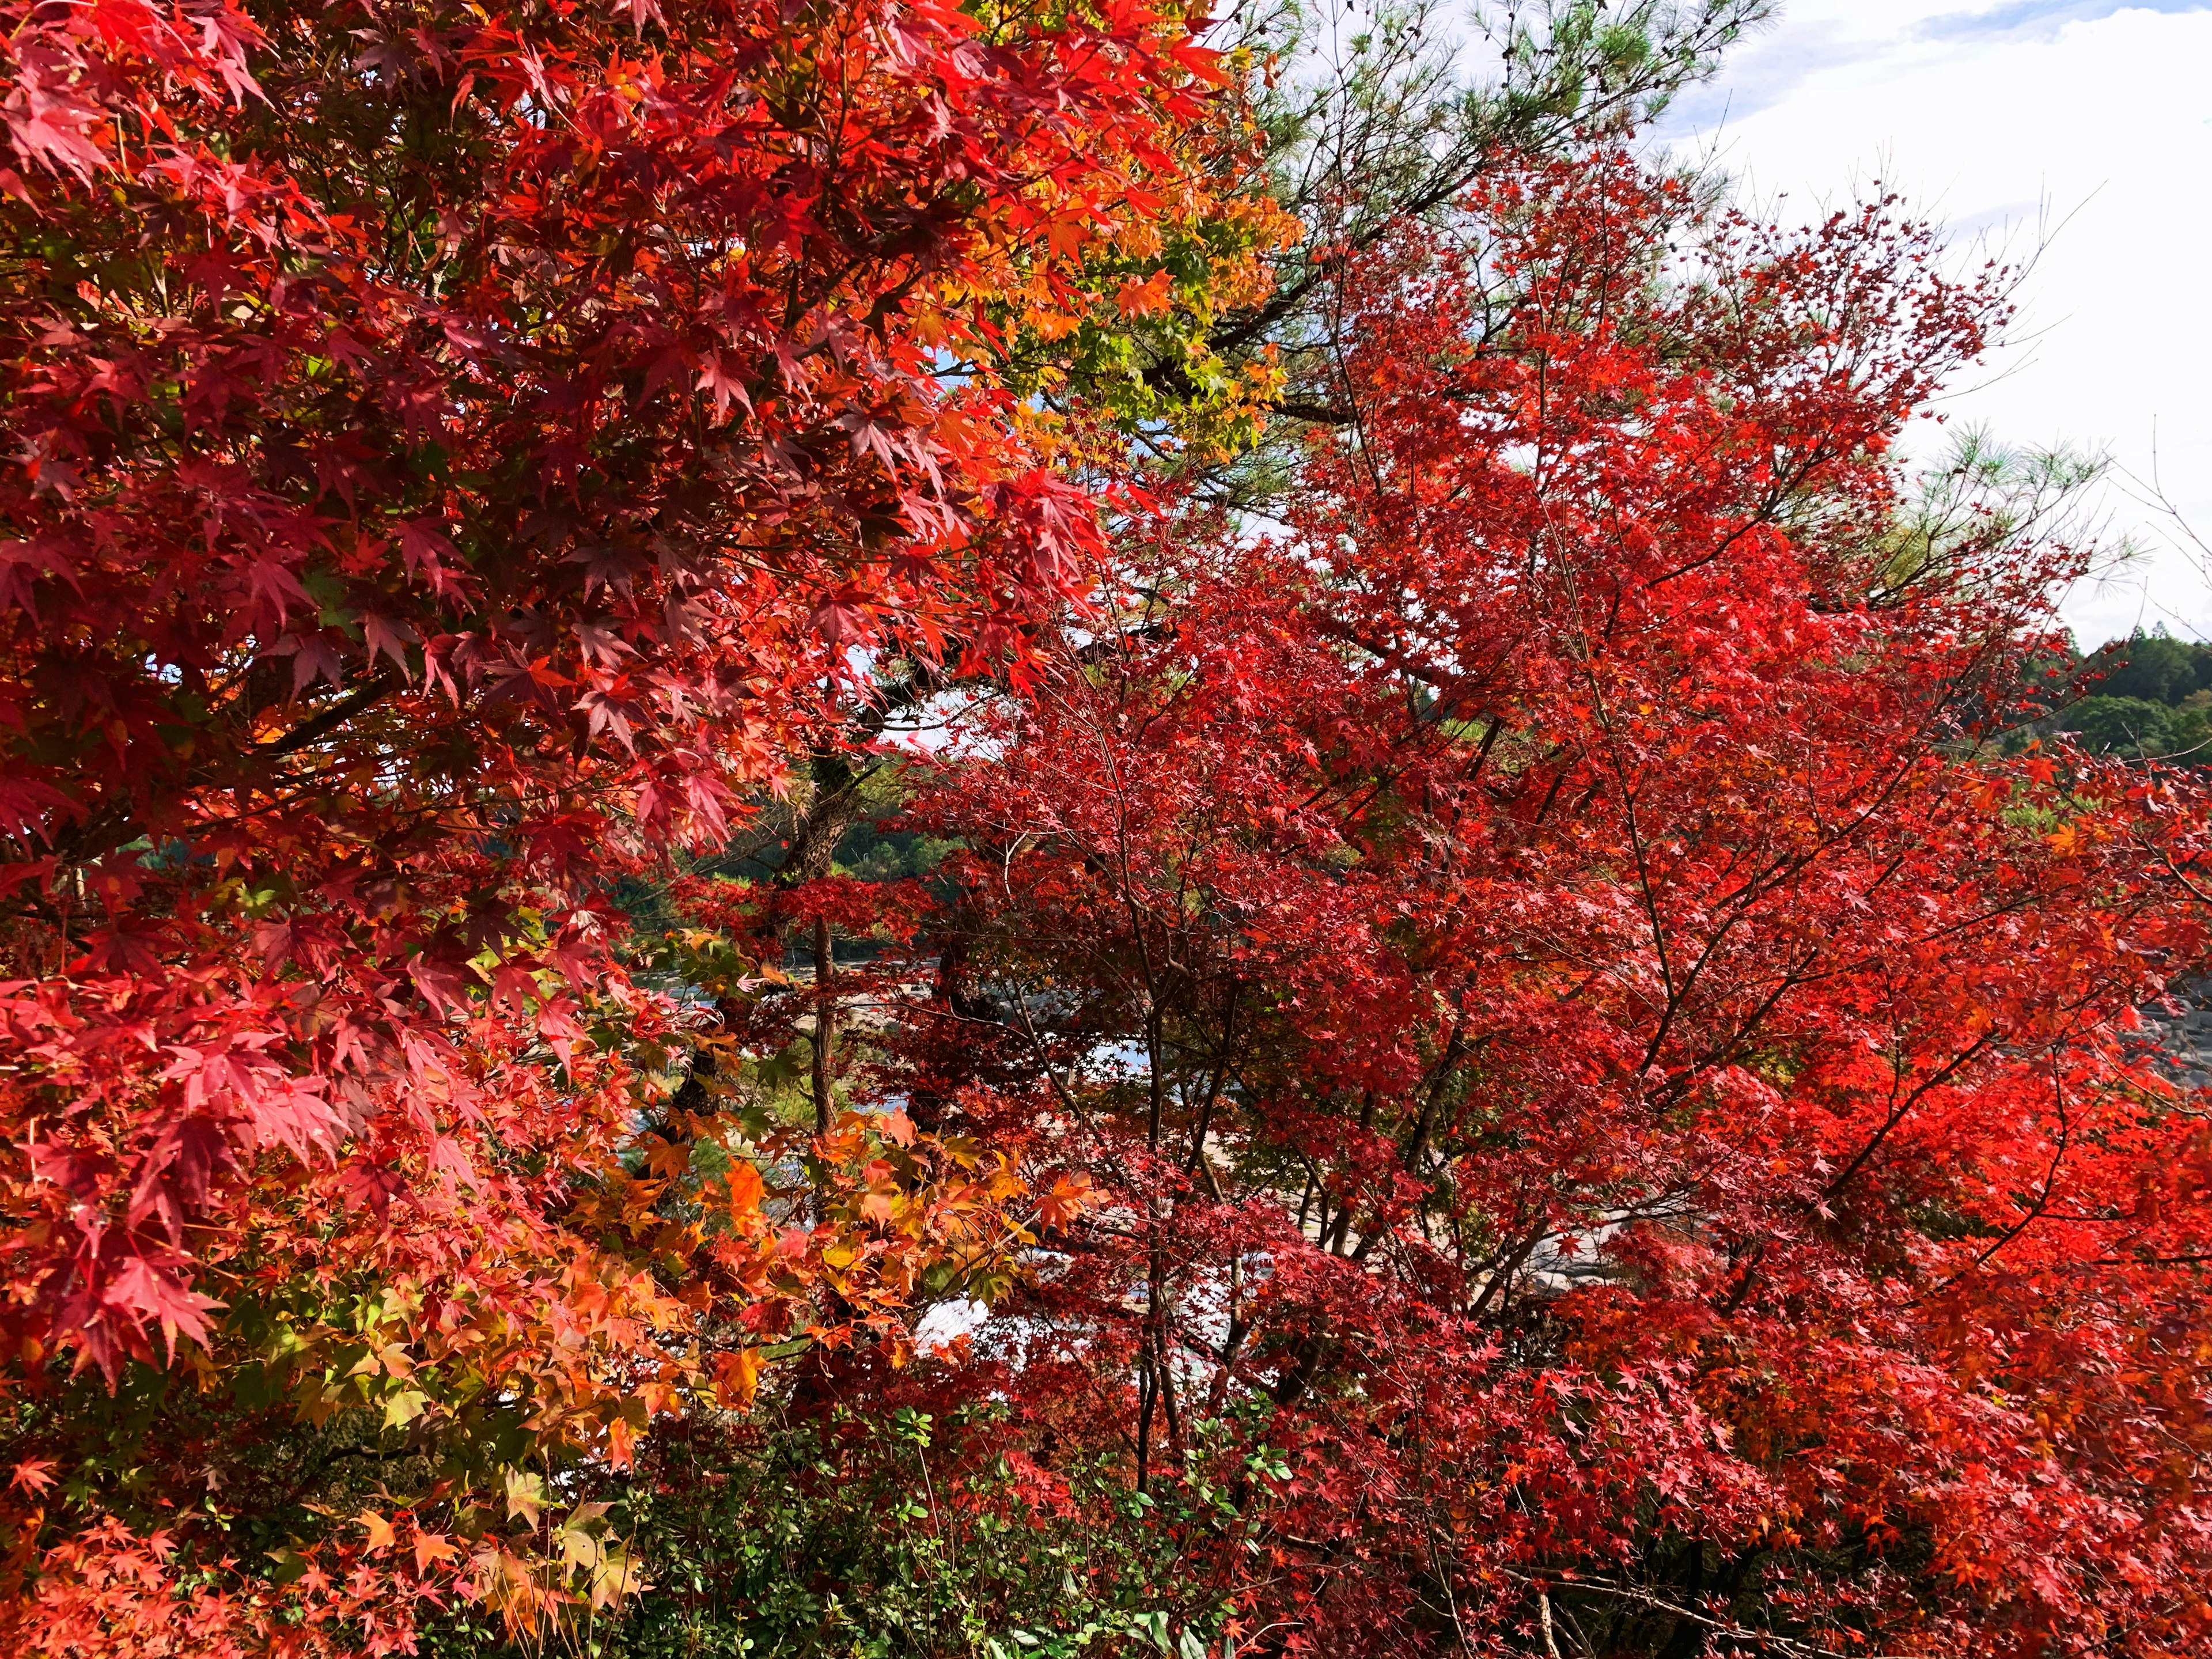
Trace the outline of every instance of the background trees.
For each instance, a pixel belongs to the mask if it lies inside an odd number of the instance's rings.
[[[2138,631],[2128,640],[2110,641],[2077,665],[2087,693],[2057,711],[2046,722],[2051,728],[2074,735],[2085,748],[2126,757],[2164,756],[2185,763],[2202,763],[2208,735],[2212,735],[2205,711],[2211,703],[2212,649],[2171,638],[2162,631]]]

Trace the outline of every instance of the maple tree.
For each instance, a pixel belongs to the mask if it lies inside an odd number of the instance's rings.
[[[1489,169],[1453,220],[1340,252],[1331,421],[1261,526],[1164,494],[1089,565],[1090,594],[1031,680],[971,708],[920,774],[908,822],[960,843],[918,928],[933,977],[882,1035],[878,1090],[927,1125],[1081,1169],[1098,1198],[1047,1237],[990,1323],[911,1370],[840,1361],[844,1410],[931,1419],[930,1569],[1001,1650],[1072,1651],[1101,1635],[1202,1652],[2182,1654],[2208,1639],[2212,1127],[2139,1013],[2206,963],[2206,799],[2192,774],[2044,745],[2008,753],[2057,645],[2051,599],[2081,557],[2046,527],[2063,466],[1956,470],[1917,496],[1898,447],[1906,422],[2004,319],[2002,273],[1951,277],[1932,236],[1880,202],[1796,233],[1711,206],[1698,185],[1601,145]],[[1121,1540],[1074,1553],[1060,1601],[1000,1560],[1005,1528]],[[778,1651],[817,1651],[774,1601],[735,1595],[727,1616]],[[1097,1619],[1135,1559],[1152,1606]],[[836,1460],[861,1443],[806,1396]],[[854,1558],[853,1596],[892,1565]]]
[[[1255,281],[1280,216],[1218,187],[1210,157],[1245,142],[1199,18],[1133,3],[1083,12],[913,3],[335,4],[21,1],[5,7],[0,315],[10,470],[0,488],[0,829],[5,833],[7,1071],[1,1084],[8,1631],[59,1650],[143,1654],[408,1645],[423,1609],[483,1601],[523,1629],[620,1599],[638,1578],[605,1515],[561,1484],[579,1457],[619,1470],[656,1418],[693,1400],[741,1406],[781,1339],[902,1340],[892,1309],[924,1275],[988,1272],[1033,1209],[1023,1169],[883,1116],[790,1125],[667,1090],[713,1019],[674,988],[635,975],[614,883],[683,848],[718,848],[884,653],[998,662],[1098,543],[1090,506],[1062,475],[1034,386],[1084,367],[1054,343],[1139,314],[1159,347],[1201,356],[1204,307]],[[1225,375],[1190,408],[1233,427],[1265,377]]]

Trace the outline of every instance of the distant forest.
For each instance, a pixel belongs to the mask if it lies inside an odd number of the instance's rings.
[[[2085,748],[2125,757],[2212,758],[2212,645],[2175,639],[2161,627],[2111,641],[2054,673],[2054,678],[2081,692],[2030,731],[2067,733]]]

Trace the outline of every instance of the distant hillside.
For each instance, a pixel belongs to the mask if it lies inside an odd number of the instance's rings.
[[[2212,645],[2177,640],[2160,629],[2109,642],[2075,665],[2075,675],[2086,693],[2037,725],[2042,729],[2069,733],[2086,748],[2124,757],[2200,757],[2212,763]]]

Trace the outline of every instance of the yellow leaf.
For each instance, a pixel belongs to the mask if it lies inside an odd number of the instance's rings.
[[[384,1419],[385,1427],[391,1428],[403,1426],[420,1416],[428,1402],[428,1397],[419,1390],[401,1389],[385,1401]]]
[[[609,1607],[645,1586],[626,1550],[619,1544],[607,1546],[590,1571],[591,1582],[590,1601],[594,1607]]]
[[[537,1525],[545,1499],[542,1477],[518,1470],[508,1470],[505,1478],[507,1513],[509,1519],[520,1518],[533,1528]]]

